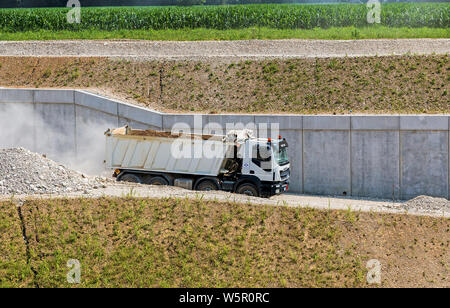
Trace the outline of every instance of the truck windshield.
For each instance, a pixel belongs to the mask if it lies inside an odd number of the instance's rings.
[[[280,142],[280,144],[278,145],[274,145],[273,150],[274,154],[274,158],[278,165],[285,165],[289,163],[289,160],[287,150],[288,147],[286,142],[284,141],[285,142]]]

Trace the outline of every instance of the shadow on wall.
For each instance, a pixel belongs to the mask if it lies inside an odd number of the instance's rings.
[[[104,164],[105,142],[104,132],[109,125],[102,122],[89,122],[83,123],[83,126],[78,128],[75,135],[75,122],[69,123],[47,123],[44,119],[42,114],[35,110],[36,107],[32,104],[12,104],[0,104],[0,148],[9,148],[22,147],[34,152],[44,154],[49,158],[57,162],[65,165],[75,170],[92,175],[97,175],[105,172]],[[76,147],[77,141],[82,139],[82,145]]]

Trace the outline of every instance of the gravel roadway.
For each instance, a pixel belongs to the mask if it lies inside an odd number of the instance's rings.
[[[191,191],[176,187],[164,186],[156,186],[125,183],[110,182],[102,187],[84,192],[60,194],[54,195],[0,195],[0,200],[11,200],[11,198],[18,200],[56,198],[71,198],[82,197],[87,198],[110,197],[124,197],[128,196],[150,198],[183,198],[193,199],[200,198],[204,200],[225,201],[277,206],[303,207],[307,207],[325,210],[329,209],[336,210],[347,210],[369,212],[417,215],[421,216],[444,217],[450,218],[450,211],[431,210],[426,208],[405,209],[406,201],[394,201],[378,199],[306,195],[288,193],[268,198],[258,198],[224,192],[223,191],[205,192]]]
[[[130,40],[72,40],[50,41],[0,41],[0,56],[44,56],[117,57],[151,59],[193,60],[224,59],[235,59],[294,58],[325,57],[339,57],[378,56],[412,54],[445,54],[450,53],[450,39],[387,39],[365,40],[303,40],[292,39],[288,40],[256,40],[234,41],[152,41]]]

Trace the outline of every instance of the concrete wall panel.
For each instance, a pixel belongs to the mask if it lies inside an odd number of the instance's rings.
[[[303,129],[308,130],[350,130],[350,122],[351,116],[303,116]]]
[[[34,91],[35,90],[29,89],[18,89],[0,88],[0,102],[5,103],[33,103]]]
[[[251,115],[242,115],[231,114],[227,115],[207,115],[207,123],[216,123],[220,125],[223,129],[223,135],[228,131],[238,129],[244,129],[244,128],[252,130],[255,134],[257,131],[257,127],[255,124],[255,116]]]
[[[119,117],[119,127],[123,126],[128,125],[134,129],[142,129],[147,130],[145,129],[161,130],[161,127],[154,126],[147,124],[130,120],[125,118]]]
[[[357,196],[397,199],[399,198],[400,179],[399,172],[399,131],[352,131],[352,195]]]
[[[118,114],[120,118],[130,122],[137,122],[148,125],[146,126],[153,129],[162,129],[162,114],[140,107],[136,106],[132,106],[127,104],[118,104]]]
[[[448,132],[434,132],[412,131],[410,132],[401,132],[401,153],[402,157],[401,170],[402,179],[401,182],[401,194],[403,199],[409,199],[421,195],[427,195],[448,198],[448,182],[449,162],[448,143],[449,141]]]
[[[103,163],[105,150],[105,139],[104,132],[109,128],[111,129],[119,126],[118,122],[118,118],[116,115],[112,115],[96,110],[77,105],[76,106],[76,146],[75,161],[78,168],[79,169],[91,174],[98,174],[104,171],[104,167]]]
[[[350,165],[350,135],[348,131],[304,131],[303,155],[304,191],[306,193],[333,195],[351,195]]]
[[[73,104],[36,104],[35,108],[37,120],[36,125],[36,151],[47,154],[50,157],[54,159],[58,156],[69,156],[76,151],[75,142],[75,110]]]
[[[113,115],[118,115],[118,102],[104,97],[87,92],[83,91],[76,90],[74,98],[75,98],[75,104],[107,113]]]
[[[363,115],[365,116],[351,116],[351,129],[354,130],[400,130],[400,116],[369,116]]]
[[[0,100],[0,148],[24,147],[32,151],[36,151],[36,142],[35,138],[36,128],[36,114],[34,108],[34,104],[28,103],[2,103]]]
[[[266,124],[274,123],[278,123],[280,131],[281,130],[299,130],[303,129],[303,116],[299,115],[256,115],[255,118],[255,122],[256,124],[263,123],[268,123]]]
[[[189,127],[191,130],[197,130],[200,132],[202,131],[206,123],[208,123],[207,119],[207,115],[195,114],[165,114],[162,118],[162,122],[163,130],[171,131],[174,126],[180,127],[180,125]]]
[[[76,91],[70,90],[34,90],[34,103],[62,103],[73,104],[74,102],[74,92]]]
[[[400,129],[403,130],[448,130],[449,128],[448,120],[448,116],[437,116],[439,115],[421,116],[405,115],[400,117]]]
[[[119,123],[117,115],[113,115],[109,114],[96,110],[77,105],[76,104],[75,108],[77,128],[79,128],[83,125],[87,125],[92,126],[91,124],[96,124],[101,127],[105,131],[109,128],[115,128],[119,127]]]

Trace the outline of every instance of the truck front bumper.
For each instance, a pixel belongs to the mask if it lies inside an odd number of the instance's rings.
[[[283,193],[288,191],[289,185],[289,183],[287,182],[283,182],[278,184],[277,184],[272,188],[273,190],[273,194],[276,195]]]
[[[265,194],[269,196],[278,195],[288,191],[289,185],[289,181],[285,181],[277,183],[269,185],[268,185],[265,187],[263,187],[263,190],[265,190]]]

